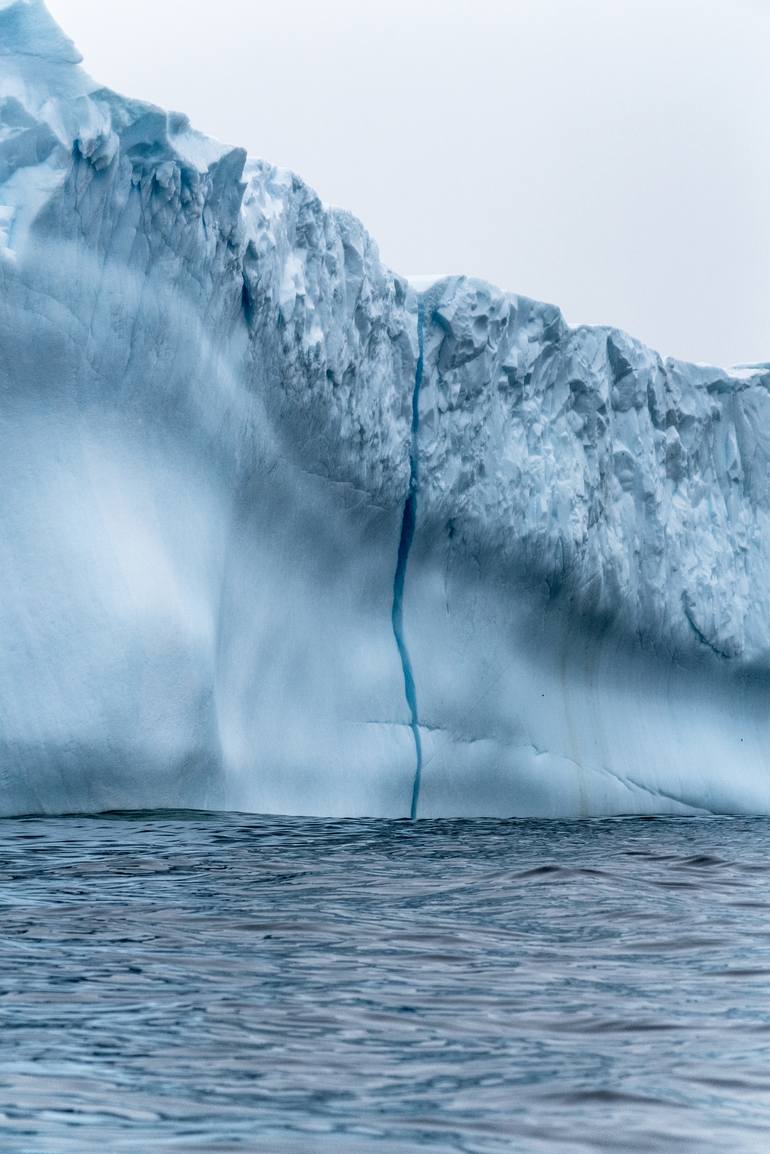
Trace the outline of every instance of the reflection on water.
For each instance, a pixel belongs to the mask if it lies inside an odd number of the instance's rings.
[[[770,1148],[770,821],[742,819],[554,822],[333,822],[220,815],[140,814],[115,817],[0,822],[0,1148],[8,1154],[183,1151],[350,1152],[659,1152],[765,1151]]]

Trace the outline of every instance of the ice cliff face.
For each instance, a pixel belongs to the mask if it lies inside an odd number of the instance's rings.
[[[620,332],[567,326],[558,310],[457,277],[418,294],[381,264],[374,244],[355,218],[326,208],[300,179],[195,134],[186,119],[96,88],[39,0],[0,1],[0,539],[5,595],[0,602],[0,813],[159,806],[221,806],[334,815],[582,814],[711,810],[770,812],[769,369],[728,372],[664,361]]]
[[[408,601],[425,734],[424,807],[451,810],[491,811],[503,796],[513,812],[566,813],[660,810],[767,811],[768,588],[770,375],[765,366],[731,373],[664,360],[611,328],[569,328],[555,308],[499,293],[484,284],[462,280],[437,285],[426,297],[425,377],[420,402],[420,542]]]

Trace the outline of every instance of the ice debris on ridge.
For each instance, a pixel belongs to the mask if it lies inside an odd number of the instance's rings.
[[[730,372],[663,359],[623,333],[604,327],[567,327],[558,309],[501,293],[480,282],[459,279],[445,285],[432,310],[427,346],[431,371],[422,392],[422,500],[436,522],[450,518],[469,550],[486,550],[512,569],[541,575],[582,617],[599,619],[674,652],[704,644],[724,657],[764,663],[770,655],[770,607],[764,579],[770,568],[769,477],[770,371],[763,367]]]
[[[18,0],[0,5],[0,475],[4,493],[0,547],[8,594],[0,608],[0,812],[12,813],[159,805],[201,805],[334,815],[576,814],[629,812],[770,811],[770,524],[769,367],[727,371],[663,359],[612,328],[568,327],[558,310],[462,276],[409,284],[382,265],[374,243],[355,217],[326,207],[299,177],[196,134],[187,119],[95,86],[40,0]]]

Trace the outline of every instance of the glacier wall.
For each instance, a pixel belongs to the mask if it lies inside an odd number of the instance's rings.
[[[769,400],[770,368],[724,370],[665,361],[617,330],[568,327],[558,310],[465,278],[447,278],[420,294],[382,265],[372,239],[351,215],[326,208],[298,177],[203,137],[186,120],[95,86],[40,0],[0,1],[0,550],[6,589],[0,604],[0,814],[197,805],[336,816],[559,815],[671,812],[770,812]]]
[[[768,812],[768,447],[770,371],[762,367],[730,373],[663,360],[623,334],[605,328],[569,328],[556,309],[461,279],[437,285],[427,296],[426,364],[420,415],[420,520],[411,562],[407,615],[424,728],[423,813],[569,815],[627,812]]]

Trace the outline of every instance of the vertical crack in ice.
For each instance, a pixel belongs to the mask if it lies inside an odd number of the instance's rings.
[[[404,507],[393,593],[392,618],[393,630],[403,670],[405,695],[410,714],[410,724],[415,746],[416,762],[411,801],[410,818],[416,820],[418,810],[423,760],[415,680],[404,630],[403,599],[410,551],[413,542],[416,524],[419,477],[418,443],[419,423],[419,399],[424,369],[424,341],[425,323],[424,302],[421,296],[418,301],[418,356],[412,400],[410,459],[410,482]]]

